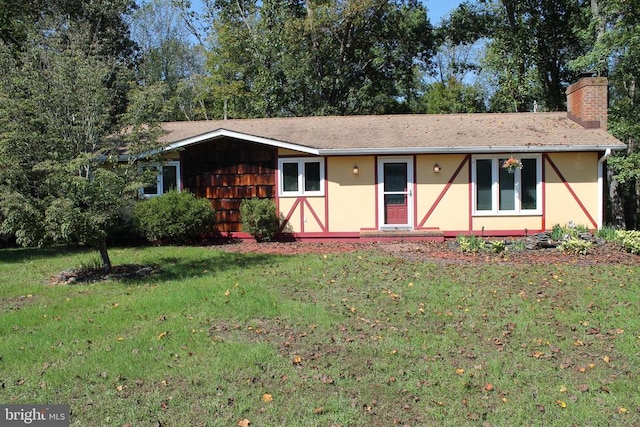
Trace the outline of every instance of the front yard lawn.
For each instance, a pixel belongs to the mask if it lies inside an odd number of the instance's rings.
[[[361,250],[287,255],[235,252],[203,247],[160,247],[110,250],[114,264],[137,264],[158,266],[149,277],[63,285],[51,279],[62,271],[94,263],[95,256],[84,251],[0,249],[0,403],[69,403],[73,426],[393,426],[459,426],[640,425],[640,265],[594,265],[428,262],[365,246]]]

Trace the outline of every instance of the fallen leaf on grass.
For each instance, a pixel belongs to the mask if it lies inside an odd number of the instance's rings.
[[[556,403],[559,407],[563,408],[563,409],[567,407],[567,406],[566,402],[565,402],[561,400],[557,400]]]
[[[457,368],[459,369],[456,369],[456,374],[459,375],[463,375],[465,372],[465,370],[461,368]]]
[[[262,395],[262,401],[266,403],[272,402],[273,400],[273,398],[271,394],[266,393]]]
[[[245,418],[246,419],[242,419],[237,422],[237,426],[240,427],[248,427],[250,426],[250,422],[249,420]]]
[[[300,365],[302,362],[302,357],[299,355],[295,355],[292,360],[292,363],[295,365]]]
[[[494,390],[494,386],[490,383],[486,383],[488,384],[485,384],[484,389],[486,391],[490,391]]]
[[[627,408],[622,407],[621,406],[618,410],[619,413],[624,414],[628,412]]]
[[[319,415],[324,413],[324,408],[322,407],[317,407],[319,408],[315,408],[313,412],[314,414]]]

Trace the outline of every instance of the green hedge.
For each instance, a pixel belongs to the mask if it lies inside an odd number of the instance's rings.
[[[280,228],[280,221],[275,203],[269,199],[263,199],[254,198],[242,200],[240,207],[242,229],[253,236],[259,242],[274,240]]]
[[[177,244],[185,243],[199,238],[204,234],[213,230],[215,223],[215,212],[207,199],[199,199],[189,192],[170,191],[164,194],[138,203],[133,210],[133,221],[138,232],[149,241],[160,241],[164,243]]]

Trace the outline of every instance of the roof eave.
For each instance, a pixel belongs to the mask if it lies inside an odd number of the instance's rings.
[[[608,149],[615,150],[621,150],[626,148],[625,146],[613,145],[599,145],[581,145],[527,146],[493,146],[435,147],[377,148],[334,149],[319,149],[317,154],[322,156],[339,155],[343,156],[352,155],[398,155],[421,154],[477,154],[511,152],[527,152],[532,153],[555,152],[585,152],[604,151]]]
[[[162,152],[172,151],[205,141],[224,137],[240,139],[244,141],[251,142],[286,149],[303,152],[309,154],[319,155],[319,150],[314,148],[271,139],[225,129],[221,128],[216,130],[175,142],[163,147]]]

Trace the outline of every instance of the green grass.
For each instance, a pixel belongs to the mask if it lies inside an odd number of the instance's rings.
[[[50,277],[66,269],[92,264],[92,254],[81,251],[47,250],[0,250],[0,403],[68,403],[72,409],[72,426],[158,426],[234,426],[243,418],[255,426],[371,426],[412,425],[477,426],[640,425],[640,283],[638,266],[466,266],[406,262],[371,252],[324,255],[284,256],[228,253],[205,248],[165,247],[111,250],[113,263],[161,264],[161,273],[144,280],[51,286]],[[267,393],[273,401],[262,400]]]

